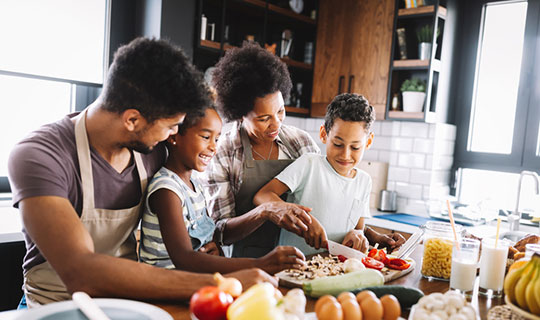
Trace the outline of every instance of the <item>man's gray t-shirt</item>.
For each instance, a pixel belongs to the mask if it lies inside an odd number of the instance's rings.
[[[20,201],[26,198],[38,196],[59,196],[69,200],[80,217],[83,203],[80,173],[75,141],[74,124],[70,119],[78,114],[74,113],[67,116],[60,121],[43,126],[18,143],[11,152],[8,163],[8,173],[13,196],[13,205],[17,208]],[[140,179],[134,161],[120,174],[91,147],[91,159],[94,182],[95,204],[97,208],[110,209],[120,209],[132,207],[138,204],[141,199]],[[159,144],[151,154],[141,156],[149,178],[153,176],[163,165],[166,159],[166,151],[164,145]],[[34,266],[46,261],[23,226],[27,252],[24,258],[23,268],[25,272]]]

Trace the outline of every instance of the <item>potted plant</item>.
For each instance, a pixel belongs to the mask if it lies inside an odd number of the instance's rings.
[[[423,80],[415,78],[411,79],[408,79],[404,81],[401,87],[402,96],[403,100],[403,112],[421,112],[423,108],[425,98],[426,84]]]
[[[427,24],[420,28],[416,32],[418,43],[419,60],[425,60],[430,59],[432,50],[433,32],[433,26],[428,24]],[[440,36],[439,35],[439,30],[437,27],[437,33],[436,37]],[[435,42],[435,51],[437,44]]]

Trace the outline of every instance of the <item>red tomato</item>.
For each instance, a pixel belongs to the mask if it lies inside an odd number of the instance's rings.
[[[222,291],[218,287],[212,286],[207,286],[200,289],[194,294],[192,296],[190,302],[190,312],[200,320],[226,320],[226,313],[229,306],[233,301],[233,299],[231,295]]]
[[[362,259],[362,263],[368,268],[370,268],[378,270],[382,270],[383,266],[384,268],[384,263],[369,257],[365,257]]]
[[[348,258],[342,255],[338,255],[338,258],[340,262],[345,262],[347,259]]]
[[[378,250],[374,248],[375,249],[370,250],[368,254],[368,258],[369,257],[384,263],[385,265],[388,263],[388,259],[384,250]]]

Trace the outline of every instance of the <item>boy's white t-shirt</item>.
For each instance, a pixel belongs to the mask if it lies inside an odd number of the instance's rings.
[[[275,177],[289,187],[291,192],[286,201],[312,208],[311,214],[318,219],[327,232],[328,239],[341,243],[347,232],[355,228],[360,217],[370,217],[369,198],[372,186],[371,177],[365,172],[357,168],[355,178],[343,177],[336,172],[327,160],[325,155],[315,154],[304,154]],[[282,229],[279,244],[298,247],[305,254],[312,254],[321,251],[307,245],[304,239],[291,232]]]

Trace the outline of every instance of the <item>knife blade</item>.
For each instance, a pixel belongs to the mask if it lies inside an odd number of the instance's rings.
[[[348,258],[355,258],[359,260],[367,256],[365,254],[357,250],[343,245],[331,240],[328,240],[328,249],[330,254],[335,255],[342,255]]]

